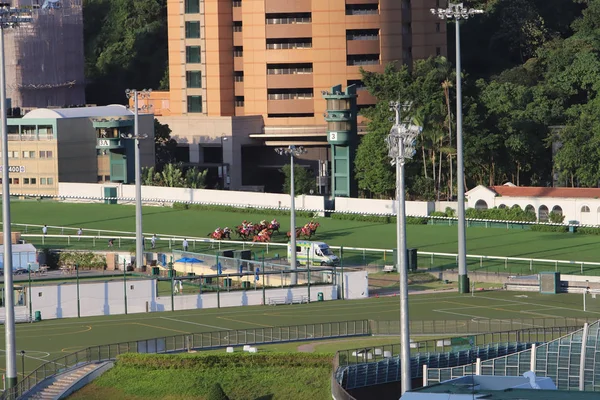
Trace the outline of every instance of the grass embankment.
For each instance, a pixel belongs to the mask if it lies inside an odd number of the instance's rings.
[[[317,354],[279,353],[259,354],[235,353],[233,354],[207,355],[189,354],[171,355],[126,354],[119,357],[115,367],[81,390],[68,398],[75,400],[80,399],[92,400],[101,399],[119,400],[124,399],[169,399],[173,400],[202,399],[210,400],[209,393],[215,383],[219,383],[228,397],[232,400],[240,399],[249,400],[265,400],[288,399],[292,400],[313,399],[325,399],[330,397],[330,378],[333,354]]]

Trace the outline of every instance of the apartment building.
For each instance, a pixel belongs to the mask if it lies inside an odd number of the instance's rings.
[[[241,166],[232,165],[239,146],[253,148],[253,153],[271,154],[266,147],[302,144],[313,150],[306,157],[328,162],[325,114],[326,104],[321,93],[338,84],[358,86],[358,110],[374,104],[376,100],[364,89],[359,68],[380,73],[388,62],[412,63],[413,59],[446,54],[446,25],[428,10],[445,5],[445,1],[430,0],[168,0],[170,92],[152,92],[153,112],[173,129],[173,135],[185,146],[189,147],[190,162],[202,164],[207,154],[216,151],[222,154],[221,162],[230,165],[230,171],[240,176],[231,177],[232,186],[242,187]],[[244,120],[250,125],[242,129],[243,135],[229,129],[244,126]],[[231,138],[228,149],[222,148],[224,135]],[[364,127],[358,131],[364,134]]]
[[[8,118],[8,139],[9,179],[11,194],[54,195],[58,194],[58,182],[107,183],[134,183],[134,140],[122,139],[121,134],[133,133],[133,112],[120,105],[111,106],[58,109],[36,109],[19,118]],[[153,114],[140,115],[140,132],[148,134],[148,139],[140,141],[141,166],[154,166],[154,125]]]

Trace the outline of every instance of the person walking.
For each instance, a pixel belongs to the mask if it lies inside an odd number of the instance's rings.
[[[44,225],[42,229],[43,235],[47,235],[48,230],[47,225]]]
[[[183,247],[183,251],[187,252],[188,250],[188,243],[187,239],[184,238],[182,245]]]
[[[151,248],[154,249],[156,245],[156,238],[157,240],[156,234],[153,234],[153,235],[151,239]]]
[[[78,241],[80,241],[83,231],[82,228],[79,228],[77,232],[78,237]]]

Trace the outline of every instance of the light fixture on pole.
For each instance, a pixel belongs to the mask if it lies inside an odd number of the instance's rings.
[[[301,146],[290,145],[288,148],[276,148],[275,150],[278,155],[290,155],[290,197],[291,195],[290,204],[290,249],[290,265],[293,272],[297,269],[296,252],[296,239],[295,216],[295,193],[294,170],[294,158],[306,153],[308,151]],[[292,272],[291,279],[291,285],[297,285],[297,274]]]
[[[125,92],[128,99],[134,98],[134,133],[121,134],[121,138],[131,140],[135,140],[134,146],[135,162],[135,181],[136,213],[136,259],[135,261],[136,267],[141,268],[143,264],[143,244],[142,221],[142,204],[141,181],[140,145],[140,140],[148,138],[148,134],[139,134],[139,110],[145,110],[149,109],[149,105],[143,105],[140,109],[138,101],[140,98],[145,99],[149,98],[151,93],[151,89],[139,91],[134,89],[133,90],[127,89]]]
[[[12,391],[17,385],[17,378],[15,330],[14,297],[12,252],[12,242],[10,210],[10,197],[9,172],[7,114],[6,103],[6,81],[4,45],[4,29],[17,27],[21,24],[31,22],[31,11],[21,9],[11,8],[5,4],[0,9],[0,110],[2,145],[2,211],[4,256],[3,260],[4,268],[4,285],[5,327],[5,355],[6,359],[5,378],[5,388]]]
[[[395,122],[386,140],[392,165],[396,166],[396,184],[397,212],[397,267],[400,283],[400,325],[401,347],[400,359],[401,363],[401,394],[411,389],[410,335],[409,326],[408,293],[408,274],[406,240],[404,167],[405,159],[410,159],[415,153],[415,141],[422,128],[406,122],[402,123],[400,115],[402,110],[407,111],[411,105],[392,102],[389,108],[395,112]]]
[[[460,20],[469,18],[477,14],[482,14],[483,10],[464,7],[462,3],[449,3],[448,8],[430,9],[431,13],[442,19],[455,19],[456,47],[456,81],[457,127],[456,131],[457,143],[457,202],[458,230],[458,247],[459,293],[469,293],[469,282],[467,273],[466,256],[465,201],[464,178],[463,143],[462,120],[462,95],[461,62],[460,39]]]

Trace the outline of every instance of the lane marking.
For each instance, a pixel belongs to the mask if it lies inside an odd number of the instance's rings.
[[[138,322],[133,322],[130,324],[132,324],[149,327],[151,328],[167,330],[180,333],[187,334],[191,333],[192,332],[178,330],[170,328],[163,327],[147,324],[142,323]],[[137,339],[140,340],[144,340],[142,339]]]
[[[270,328],[274,327],[271,325],[266,325],[258,323],[253,322],[249,322],[235,319],[226,317],[219,316],[217,318],[231,321],[240,323],[247,324],[255,325],[265,327]]]

